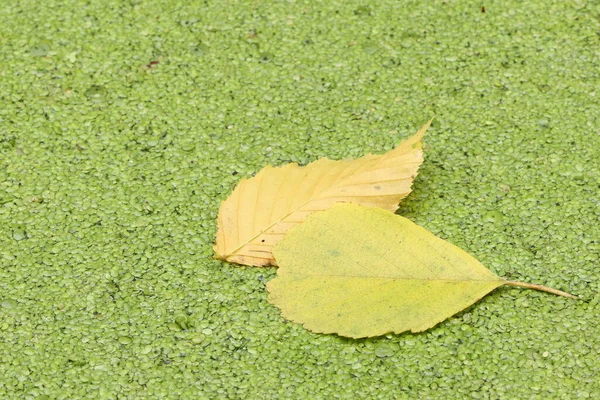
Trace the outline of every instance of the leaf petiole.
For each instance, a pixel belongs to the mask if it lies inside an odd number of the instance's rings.
[[[506,281],[505,284],[506,285],[542,291],[569,298],[574,299],[579,299],[579,298],[566,292],[541,285],[526,283],[515,281]]]

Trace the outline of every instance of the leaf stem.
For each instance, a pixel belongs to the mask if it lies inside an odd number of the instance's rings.
[[[566,292],[548,287],[540,285],[520,282],[516,281],[506,281],[505,284],[506,285],[524,288],[538,290],[573,299],[577,299],[579,298]]]

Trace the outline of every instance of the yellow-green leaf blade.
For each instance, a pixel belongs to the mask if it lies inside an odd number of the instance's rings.
[[[279,168],[267,166],[254,177],[240,182],[231,195],[222,203],[219,211],[217,240],[214,247],[217,258],[240,264],[261,266],[275,264],[271,249],[283,236],[288,229],[298,224],[315,211],[325,210],[335,203],[348,202],[395,210],[400,200],[410,193],[412,183],[423,160],[421,140],[431,121],[414,135],[401,143],[394,149],[382,155],[367,155],[358,159],[337,161],[321,159],[303,167],[291,163]]]
[[[285,318],[302,324],[309,330],[319,333],[334,333],[344,336],[356,338],[377,336],[392,332],[397,333],[407,331],[418,332],[426,330],[471,305],[488,293],[502,284],[502,281],[493,280],[485,281],[441,281],[389,279],[380,278],[312,277],[287,275],[269,282],[268,288],[270,292],[269,301],[278,306]]]
[[[505,282],[464,251],[404,218],[385,210],[348,204],[339,204],[326,211],[312,215],[304,223],[289,231],[284,240],[275,245],[274,254],[280,267],[276,278],[268,283],[269,301],[279,307],[284,317],[302,324],[312,332],[333,333],[356,338],[381,335],[390,332],[423,331],[467,307]]]

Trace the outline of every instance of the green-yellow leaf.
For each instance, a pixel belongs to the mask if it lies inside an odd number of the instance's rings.
[[[494,274],[466,252],[408,220],[387,210],[350,204],[338,204],[328,210],[311,215],[304,223],[289,231],[284,239],[275,246],[274,253],[279,267],[276,278],[268,283],[269,301],[281,309],[282,315],[314,332],[333,333],[353,338],[368,337],[407,331],[418,332],[426,330],[471,305],[496,288],[506,284],[544,290],[569,297],[569,294],[544,287],[508,281]]]
[[[423,160],[423,153],[421,140],[431,120],[414,135],[401,143],[394,149],[382,155],[367,155],[358,159],[334,161],[324,158],[302,167],[294,163],[277,168],[267,166],[254,177],[240,182],[229,197],[221,205],[218,218],[218,232],[214,248],[217,258],[239,264],[259,266],[275,265],[272,248],[284,235],[288,229],[300,223],[313,212],[324,210],[338,202],[348,202],[395,210],[400,200],[410,193],[412,183]]]

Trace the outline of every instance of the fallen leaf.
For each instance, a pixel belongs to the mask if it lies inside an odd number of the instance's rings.
[[[281,240],[287,230],[303,221],[313,212],[324,210],[338,202],[350,202],[392,210],[396,210],[400,200],[410,193],[412,183],[423,160],[421,140],[431,120],[414,135],[401,143],[394,149],[382,155],[367,155],[357,159],[336,161],[323,158],[302,167],[294,163],[277,168],[270,166],[265,167],[254,177],[241,181],[228,198],[222,202],[219,212],[217,240],[214,247],[216,258],[239,264],[259,266],[276,265],[272,253],[272,247]]]
[[[285,318],[300,323],[313,332],[332,333],[354,338],[368,337],[407,331],[418,332],[426,330],[471,305],[496,288],[502,285],[512,285],[542,290],[568,297],[574,297],[567,293],[540,286],[505,280],[488,270],[476,259],[464,251],[405,218],[386,210],[349,204],[338,204],[328,210],[312,215],[302,224],[289,231],[284,239],[275,246],[274,251],[279,267],[276,278],[267,284],[270,302],[278,307]]]

